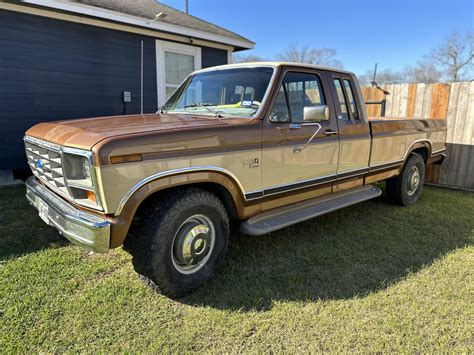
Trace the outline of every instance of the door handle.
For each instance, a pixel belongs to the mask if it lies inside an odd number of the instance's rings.
[[[322,133],[327,136],[331,136],[338,135],[338,131],[328,130],[326,130]]]

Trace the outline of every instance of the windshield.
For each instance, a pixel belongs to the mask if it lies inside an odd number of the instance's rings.
[[[260,67],[256,68],[235,68],[211,71],[199,73],[191,77],[181,85],[169,99],[166,104],[162,107],[162,111],[168,113],[181,113],[211,115],[220,117],[227,116],[234,116],[253,117],[257,112],[263,100],[273,73],[274,69],[270,67]]]

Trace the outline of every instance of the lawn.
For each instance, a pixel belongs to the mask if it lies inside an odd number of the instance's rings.
[[[408,208],[394,207],[381,198],[361,204],[261,237],[238,236],[231,241],[227,260],[211,283],[189,297],[174,301],[153,292],[140,282],[132,268],[129,255],[121,249],[102,255],[89,253],[64,241],[55,230],[44,225],[25,200],[23,187],[0,189],[0,352],[49,352],[198,351],[242,352],[253,351],[397,351],[414,352],[453,351],[474,352],[474,194],[431,187],[427,187],[420,203]]]

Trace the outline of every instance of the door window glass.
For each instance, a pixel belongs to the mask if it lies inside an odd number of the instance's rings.
[[[320,81],[318,76],[314,74],[290,72],[286,74],[277,96],[270,115],[270,120],[274,122],[287,122],[304,123],[303,114],[305,106],[312,106],[326,104],[322,90]]]
[[[290,115],[288,107],[288,103],[286,99],[285,91],[283,85],[281,85],[271,111],[270,118],[271,122],[290,122]]]

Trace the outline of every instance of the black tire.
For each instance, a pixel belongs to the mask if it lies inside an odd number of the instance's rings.
[[[219,265],[226,254],[229,237],[229,219],[225,208],[220,200],[213,194],[203,190],[191,188],[176,191],[145,208],[141,215],[139,224],[135,226],[125,241],[124,248],[130,252],[135,270],[145,282],[156,291],[171,298],[177,298],[185,296],[211,279],[215,270]],[[209,242],[200,244],[212,245],[205,257],[195,266],[189,266],[182,262],[184,253],[179,254],[179,249],[184,251],[185,245],[194,246],[194,258],[198,250],[196,238],[188,244],[184,243],[184,238],[193,234],[189,230],[204,225],[209,225],[209,233],[197,234],[199,236],[207,236],[202,240],[212,239],[213,243]],[[183,269],[188,267],[194,267],[191,271]],[[212,231],[214,231],[214,239],[210,238]],[[179,255],[181,260],[175,255]]]
[[[406,206],[411,205],[417,202],[422,194],[425,174],[425,164],[422,156],[416,153],[412,153],[408,158],[402,170],[401,174],[386,181],[386,196],[390,202],[399,205]],[[418,183],[414,189],[415,184],[412,184],[412,176],[413,178],[416,170],[419,177]]]

